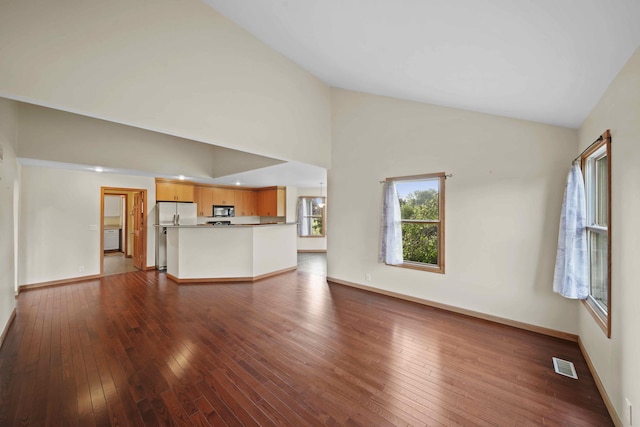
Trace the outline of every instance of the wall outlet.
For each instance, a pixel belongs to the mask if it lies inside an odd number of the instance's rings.
[[[628,426],[632,426],[633,421],[632,412],[632,406],[630,400],[627,398],[625,398],[625,419],[626,423]]]
[[[85,271],[85,267],[82,265],[80,266],[79,267],[79,272],[83,272]]]
[[[371,274],[369,273],[365,273],[365,279],[367,282],[371,282]]]

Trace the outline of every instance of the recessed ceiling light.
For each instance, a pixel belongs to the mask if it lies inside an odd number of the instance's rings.
[[[177,177],[181,180],[185,180],[185,176],[184,175],[180,175]]]
[[[236,186],[240,186],[241,184],[238,180],[236,183]]]

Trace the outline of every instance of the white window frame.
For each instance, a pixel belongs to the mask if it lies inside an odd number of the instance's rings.
[[[305,215],[304,218],[298,218],[299,224],[300,224],[304,221],[310,221],[312,226],[314,218],[320,218],[322,225],[321,234],[301,235],[298,233],[298,238],[322,238],[326,237],[326,197],[318,196],[299,196],[298,198],[303,204],[304,200],[313,199],[313,203],[314,203],[321,208],[321,215]],[[321,203],[316,203],[314,202],[319,199]]]

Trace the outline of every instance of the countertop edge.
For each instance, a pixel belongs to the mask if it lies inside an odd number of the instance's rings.
[[[278,226],[282,226],[295,225],[298,223],[293,222],[289,223],[265,224],[242,224],[220,225],[201,224],[195,225],[175,225],[171,224],[169,225],[159,224],[155,224],[154,227],[175,228],[184,228],[213,229],[224,229],[228,228],[231,229],[238,228],[257,227]]]

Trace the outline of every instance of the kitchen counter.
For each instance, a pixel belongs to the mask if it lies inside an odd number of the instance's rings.
[[[296,269],[297,263],[296,223],[283,223],[281,224],[196,225],[164,226],[167,230],[167,277],[179,283],[222,282],[253,281]]]
[[[155,227],[176,228],[191,228],[210,227],[223,228],[246,227],[255,227],[278,226],[286,226],[295,225],[298,223],[258,223],[254,224],[229,224],[225,225],[215,224],[179,225],[168,224],[170,225],[163,224],[161,225],[156,224]]]

